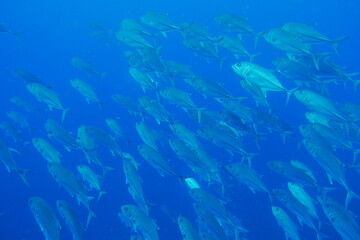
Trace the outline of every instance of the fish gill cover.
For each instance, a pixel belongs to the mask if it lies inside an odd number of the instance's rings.
[[[177,1],[83,1],[16,1],[1,2],[0,14],[1,70],[0,160],[3,167],[0,172],[0,239],[8,240],[55,239],[143,239],[148,240],[207,239],[335,239],[360,240],[359,213],[360,134],[359,65],[359,1],[308,1],[213,0]]]

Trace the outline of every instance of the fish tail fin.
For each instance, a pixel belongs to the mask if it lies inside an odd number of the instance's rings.
[[[354,92],[356,92],[359,84],[360,84],[360,80],[352,80],[353,84]]]
[[[248,55],[250,59],[250,62],[253,62],[254,58],[261,55],[261,53],[256,53],[254,54],[250,54]]]
[[[330,239],[330,237],[321,232],[320,231],[322,226],[322,222],[320,220],[319,223],[318,227],[316,231],[317,236],[317,240],[320,240],[325,238]]]
[[[114,168],[107,166],[102,166],[103,170],[103,177],[110,171],[116,170]]]
[[[256,157],[260,155],[256,153],[247,153],[245,156],[245,157],[248,162],[248,165],[251,169],[252,164],[252,160],[255,156]]]
[[[229,58],[224,57],[226,58],[219,58],[220,67],[220,71],[222,71],[223,67],[224,60],[225,61]]]
[[[101,197],[102,196],[108,192],[103,191],[99,191],[99,194],[97,198],[97,203]]]
[[[359,153],[360,153],[360,149],[353,149],[353,163],[355,163]]]
[[[103,112],[104,110],[104,105],[108,103],[106,102],[101,102],[97,103],[99,104],[100,111]]]
[[[336,188],[328,187],[319,186],[318,189],[319,194],[323,195],[324,197],[328,192],[332,191],[337,190]]]
[[[67,108],[65,109],[63,109],[62,117],[62,121],[63,123],[66,116],[66,114],[71,110]]]
[[[338,38],[332,41],[332,46],[334,51],[336,55],[339,55],[338,47],[341,42],[349,38],[349,36],[344,36],[339,38]]]
[[[260,33],[255,33],[255,39],[254,46],[256,50],[257,47],[259,38],[264,35],[264,32],[258,32]]]
[[[298,91],[298,87],[296,87],[294,88],[286,91],[286,95],[287,94],[285,106],[287,106],[291,96],[297,89]]]
[[[89,214],[88,215],[85,229],[87,229],[90,222],[92,218],[97,217],[95,213],[93,211],[92,212],[90,208],[88,208]]]
[[[201,118],[202,112],[203,112],[207,109],[205,108],[196,108],[197,112],[198,123],[200,124],[201,122]]]
[[[32,170],[26,169],[17,169],[17,171],[22,179],[25,183],[26,185],[30,187],[30,185],[27,179],[27,174],[31,172],[32,172]]]
[[[319,65],[320,57],[318,57],[313,53],[311,53],[311,55],[314,65],[317,71],[318,69],[319,71]]]
[[[360,196],[352,191],[353,190],[347,189],[347,195],[346,197],[345,208],[348,209],[348,206],[352,198],[356,198],[356,199],[360,200]]]

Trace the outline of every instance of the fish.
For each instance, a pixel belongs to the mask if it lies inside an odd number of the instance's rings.
[[[327,175],[331,184],[333,179],[337,182],[344,187],[347,192],[345,206],[348,207],[351,199],[355,198],[360,200],[360,196],[352,191],[349,185],[345,175],[345,171],[343,162],[337,156],[328,142],[319,134],[315,131],[308,130],[306,131],[304,130],[306,126],[300,126],[300,130],[305,138],[303,141],[304,146],[308,152],[319,165],[323,168]]]
[[[71,231],[72,237],[73,240],[80,240],[84,239],[84,228],[80,220],[72,206],[67,202],[63,200],[57,200],[56,203],[57,209],[60,215],[64,220],[66,225],[69,229]]]
[[[261,88],[260,86],[253,82],[245,79],[240,80],[240,82],[243,89],[249,93],[253,98],[254,99],[257,106],[260,104],[266,107],[271,109],[270,103],[269,102],[265,93]]]
[[[90,76],[97,76],[101,78],[103,78],[106,74],[107,73],[102,73],[96,70],[92,63],[87,60],[78,57],[74,57],[71,59],[71,63],[74,67],[79,69],[85,72]]]
[[[168,16],[167,14],[161,12],[151,11],[147,11],[140,17],[140,21],[144,24],[158,31],[160,31],[161,34],[166,37],[167,36],[167,32],[174,30],[178,28],[172,21]]]
[[[303,42],[311,44],[324,43],[328,43],[332,44],[335,53],[339,55],[338,48],[339,43],[347,39],[348,37],[346,36],[342,37],[332,40],[328,38],[324,35],[315,29],[313,25],[294,22],[289,22],[284,24],[281,28],[286,31],[292,34],[302,40]]]
[[[257,191],[261,192],[270,193],[269,191],[262,181],[260,176],[252,169],[240,163],[233,163],[231,164],[227,164],[225,167],[228,173],[232,175],[237,180],[241,183],[245,184],[250,189],[253,194]]]
[[[312,186],[317,187],[319,186],[315,179],[308,175],[306,171],[304,169],[296,167],[289,163],[284,161],[271,161],[267,163],[267,166],[272,170],[280,174],[293,181],[298,182],[299,182],[308,186]]]
[[[8,113],[7,111],[7,116],[15,123],[19,125],[21,128],[25,128],[31,131],[31,128],[26,116],[18,112],[14,111],[9,111]]]
[[[147,215],[149,212],[148,202],[145,198],[145,195],[142,187],[143,181],[141,178],[140,174],[138,172],[138,168],[140,164],[136,161],[132,155],[128,153],[124,153],[123,156],[123,171],[125,175],[126,179],[126,184],[129,185],[129,191],[134,199],[138,204],[141,210],[143,210]]]
[[[100,182],[101,176],[97,175],[89,166],[85,165],[78,165],[77,168],[78,171],[82,177],[85,182],[87,182],[90,188],[90,190],[94,189],[98,191],[99,193],[97,200],[98,202],[102,195],[106,194],[108,192],[103,191]]]
[[[32,138],[32,141],[33,145],[36,149],[48,162],[48,163],[53,162],[59,163],[60,165],[61,161],[60,159],[62,156],[62,154],[55,149],[51,144],[44,139],[42,138]]]
[[[40,108],[39,108],[29,99],[17,96],[15,96],[10,98],[10,102],[25,110],[27,112],[33,112],[40,111]]]
[[[250,54],[248,50],[244,47],[243,42],[240,38],[236,38],[226,35],[218,35],[215,39],[216,44],[226,49],[232,53],[235,57],[237,59],[238,59],[242,56],[246,56],[249,57],[250,62],[253,62],[254,58],[260,54]]]
[[[356,239],[360,239],[360,227],[357,221],[355,214],[351,212],[339,203],[333,199],[327,196],[318,196],[317,198],[319,203],[320,203],[326,216],[332,225],[344,240]]]
[[[247,23],[247,19],[233,14],[228,13],[224,13],[216,17],[215,20],[217,23],[227,29],[228,31],[237,33],[238,34],[246,34],[255,35],[255,33],[251,26]]]
[[[187,218],[181,215],[179,215],[177,219],[177,223],[180,231],[182,235],[182,239],[185,240],[200,240],[200,238],[197,231],[191,221]]]
[[[33,95],[34,95],[39,102],[43,102],[48,105],[48,106],[51,112],[53,108],[56,109],[62,110],[62,122],[63,122],[67,113],[67,112],[71,110],[67,108],[64,108],[57,93],[51,89],[44,85],[39,83],[30,83],[26,84],[26,86],[27,90]]]
[[[196,40],[201,42],[208,41],[214,41],[213,37],[210,36],[206,27],[202,25],[192,22],[185,22],[187,23],[183,23],[178,26],[177,29],[183,34],[184,38],[188,38]]]
[[[201,93],[204,97],[205,98],[207,98],[207,96],[212,97],[216,99],[235,99],[235,98],[221,83],[214,81],[208,79],[198,75],[193,75],[190,77],[185,77],[183,80],[197,91]]]
[[[267,91],[281,91],[286,92],[287,96],[286,104],[288,102],[290,97],[295,90],[294,88],[290,90],[284,87],[277,77],[268,69],[256,64],[249,62],[238,62],[231,66],[234,72],[243,78],[257,85],[261,88],[263,92],[265,97],[267,97]]]
[[[158,227],[155,222],[155,220],[150,217],[146,214],[140,209],[134,205],[128,204],[121,206],[121,212],[118,213],[118,215],[128,226],[132,228],[132,230],[136,233],[140,233],[141,236],[146,239],[151,240],[159,240]]]
[[[22,169],[18,166],[13,157],[11,154],[11,150],[12,151],[18,152],[14,149],[12,149],[7,146],[6,142],[1,139],[0,140],[0,160],[4,165],[6,169],[8,172],[13,171],[17,172],[26,185],[30,187],[30,185],[26,177],[29,172],[30,174],[31,170],[27,169]]]
[[[137,115],[143,116],[143,112],[144,113],[141,106],[139,102],[129,97],[121,95],[122,94],[116,94],[112,95],[112,98],[115,103],[122,105],[127,108],[128,112],[136,116]]]
[[[178,176],[177,174],[170,166],[167,159],[160,153],[151,147],[143,144],[144,145],[138,145],[138,150],[141,156],[153,167],[154,167],[157,172],[163,177],[166,175],[174,176]]]
[[[123,27],[118,31],[116,33],[116,38],[120,41],[129,46],[132,47],[140,49],[144,47],[155,48],[148,40],[144,38],[143,34],[137,31],[132,30],[127,27]]]
[[[162,122],[169,122],[170,118],[170,114],[169,113],[162,104],[155,100],[150,97],[146,96],[143,96],[139,98],[139,102],[141,106],[145,111],[146,112],[154,117],[156,122],[159,124]]]
[[[281,28],[274,28],[270,30],[263,33],[262,35],[267,42],[271,44],[277,48],[286,52],[294,53],[302,55],[308,55],[312,57],[314,64],[318,70],[318,60],[313,52],[311,45],[306,44],[292,34],[286,31]]]
[[[237,236],[239,232],[240,233],[245,233],[249,231],[243,227],[242,226],[241,221],[224,207],[224,202],[223,202],[215,196],[200,188],[194,188],[189,190],[190,196],[196,201],[199,206],[203,207],[210,212],[230,225],[235,232],[235,236]]]
[[[117,155],[122,156],[122,151],[117,142],[116,142],[114,137],[102,129],[98,128],[94,126],[86,126],[85,129],[86,134],[88,135],[97,146],[101,146],[100,145],[105,147],[110,151],[113,156]]]
[[[314,218],[319,220],[319,216],[315,207],[315,203],[313,198],[306,192],[302,185],[294,182],[288,182],[288,187],[292,195],[300,202],[306,207],[310,215]]]
[[[54,212],[51,207],[45,200],[40,197],[30,197],[28,200],[28,204],[31,211],[45,238],[45,240],[59,240],[60,238],[60,228],[61,226]]]
[[[7,137],[12,139],[15,143],[20,142],[24,142],[24,138],[22,134],[19,129],[14,126],[14,125],[9,122],[5,121],[0,121],[0,129],[4,132]]]
[[[197,203],[194,203],[193,206],[197,216],[197,220],[200,226],[198,227],[203,230],[202,231],[210,233],[215,237],[220,240],[226,240],[228,239],[224,230],[215,216]]]
[[[158,85],[158,82],[153,79],[149,73],[143,72],[133,67],[130,67],[129,70],[130,74],[136,82],[140,84],[141,87],[144,92],[148,89],[156,90]]]
[[[208,61],[210,59],[215,59],[219,60],[220,64],[220,69],[222,69],[223,63],[226,59],[221,57],[220,56],[217,49],[216,45],[212,42],[203,42],[188,38],[183,41],[184,46],[192,50],[193,52],[202,56]]]
[[[272,212],[276,219],[279,226],[284,229],[286,239],[296,240],[300,240],[300,236],[298,230],[298,228],[285,211],[279,207],[275,206],[272,206]]]
[[[137,21],[133,19],[129,18],[126,18],[122,20],[121,24],[121,28],[124,29],[140,34],[145,36],[154,37],[155,35],[151,33],[147,30]]]
[[[0,32],[7,33],[17,36],[21,34],[23,32],[19,31],[15,31],[11,30],[2,23],[0,23]]]
[[[305,205],[304,205],[299,201],[290,193],[282,189],[275,188],[277,189],[273,189],[271,194],[274,196],[283,203],[284,206],[295,215],[301,225],[304,223],[311,228],[317,233],[317,236],[320,236],[319,231],[320,230],[316,227],[312,217]],[[320,239],[319,237],[316,239]]]
[[[67,151],[71,151],[73,149],[81,149],[81,148],[69,131],[64,128],[58,123],[51,119],[47,119],[44,125],[48,136],[48,137],[55,140],[64,146],[64,147]]]
[[[87,103],[93,102],[99,104],[100,110],[102,111],[104,103],[100,101],[96,94],[95,89],[86,82],[80,79],[76,78],[70,80],[70,84],[86,99]]]
[[[170,128],[174,135],[180,139],[191,149],[195,151],[197,151],[202,148],[202,147],[198,138],[197,138],[195,133],[182,124],[177,122],[172,122],[174,123],[170,123]]]
[[[48,164],[48,170],[53,179],[57,182],[59,186],[64,188],[68,192],[71,197],[75,197],[79,203],[83,204],[89,212],[87,220],[86,227],[89,225],[91,218],[96,217],[95,213],[91,211],[89,203],[94,197],[89,195],[87,186],[75,176],[75,174],[68,169],[63,167],[62,165],[58,163],[53,162]]]
[[[169,139],[169,144],[171,148],[180,160],[183,160],[192,171],[201,177],[205,179],[209,179],[209,176],[207,167],[202,160],[198,155],[196,151],[189,148],[182,140],[174,138],[175,139]]]
[[[348,122],[350,120],[346,113],[339,109],[336,105],[332,100],[321,95],[311,90],[299,89],[294,92],[295,97],[311,111],[315,111],[319,113],[340,121]]]
[[[22,69],[14,69],[12,73],[16,76],[20,78],[26,83],[37,83],[45,85],[51,88],[51,87],[44,83],[38,76],[34,74],[29,72]]]
[[[156,135],[156,131],[145,123],[146,122],[136,122],[136,129],[140,137],[145,144],[149,146],[158,151],[158,146],[157,142],[158,136]]]
[[[122,127],[116,119],[108,118],[104,120],[105,121],[110,130],[114,135],[117,139],[126,139],[125,133]]]

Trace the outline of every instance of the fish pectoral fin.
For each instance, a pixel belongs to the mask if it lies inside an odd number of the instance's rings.
[[[327,172],[327,176],[331,185],[333,184],[333,179]]]

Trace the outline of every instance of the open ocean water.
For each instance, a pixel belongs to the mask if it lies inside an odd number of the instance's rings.
[[[356,88],[359,83],[360,2],[353,0],[275,0],[271,1],[249,0],[137,1],[93,0],[85,1],[3,0],[0,4],[0,160],[4,166],[0,170],[0,240],[79,239],[99,240],[128,239],[162,240],[223,239],[333,239],[360,240],[359,214],[360,210],[360,156],[353,160],[360,147],[360,90]],[[46,160],[34,146],[34,138],[41,138],[59,152]],[[79,165],[90,166],[87,174],[99,181],[101,191],[106,192],[97,200],[99,191],[91,188],[78,170]],[[287,182],[297,182],[308,194],[293,197]],[[76,215],[60,214],[58,200],[65,200]],[[311,215],[311,209],[296,199],[307,196],[312,199],[317,215]],[[107,126],[106,119],[116,120],[122,130],[118,136]],[[172,150],[168,141],[179,141],[188,158]],[[56,121],[65,131],[60,132],[44,128],[49,119]],[[121,104],[113,99],[116,94],[128,97],[135,105]],[[231,50],[224,48],[225,43],[244,51],[237,59]],[[272,161],[280,161],[285,167],[277,171],[269,167]],[[155,146],[141,148],[144,139],[155,139]],[[194,209],[194,202],[208,215],[200,218]],[[294,159],[306,166],[308,171],[290,164]],[[146,123],[147,131],[137,131],[136,124]],[[75,140],[68,151],[69,140],[56,141],[64,136]],[[306,116],[307,111],[316,114],[311,124]],[[229,170],[230,164],[241,169],[233,174]],[[273,62],[282,58],[284,64],[277,68]],[[71,79],[81,79],[80,85],[72,86]],[[82,125],[86,135],[78,136],[78,129]],[[86,226],[89,210],[95,215]],[[124,172],[124,163],[130,164],[131,172]],[[345,207],[348,192],[354,196]],[[310,130],[305,133],[298,130],[305,125]],[[197,182],[196,187],[188,185],[189,179]],[[240,82],[250,84],[250,93]],[[48,146],[42,148],[42,153],[50,151]],[[144,104],[144,95],[152,98]],[[67,114],[62,122],[62,108]],[[20,178],[25,174],[28,185]],[[80,225],[67,225],[80,220]],[[308,93],[307,101],[300,96]],[[96,158],[86,157],[96,152]],[[89,145],[80,145],[85,139]],[[334,179],[331,185],[327,175]],[[174,131],[178,125],[185,127]]]

